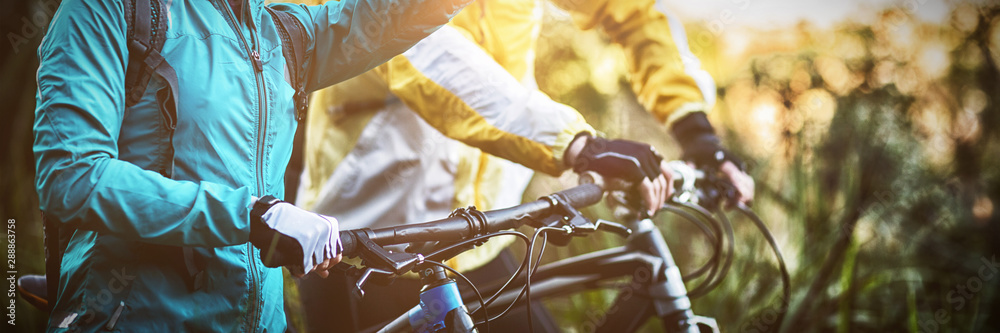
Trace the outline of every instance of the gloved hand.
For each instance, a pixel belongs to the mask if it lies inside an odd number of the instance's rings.
[[[646,205],[647,214],[652,215],[669,197],[673,191],[672,185],[673,173],[669,171],[667,165],[653,147],[647,144],[624,140],[609,140],[597,137],[593,137],[588,133],[584,132],[577,135],[567,151],[565,160],[572,165],[575,172],[593,171],[605,177],[621,179],[637,185]]]
[[[720,141],[704,112],[695,112],[685,116],[674,123],[671,129],[674,136],[682,148],[683,154],[682,158],[695,163],[699,167],[708,167],[720,171],[735,188],[738,193],[735,202],[728,202],[727,205],[730,209],[738,203],[748,204],[753,200],[755,184],[753,179],[745,173],[742,161],[734,155],[722,148]]]
[[[261,257],[266,267],[286,266],[294,275],[301,276],[316,269],[322,277],[327,275],[326,270],[338,262],[343,248],[339,239],[339,225],[335,218],[303,210],[293,205],[270,196],[265,196],[256,201],[251,212],[251,227],[250,242],[261,251]]]

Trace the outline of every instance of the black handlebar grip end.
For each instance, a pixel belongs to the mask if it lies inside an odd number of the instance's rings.
[[[558,192],[555,194],[561,197],[573,207],[578,208],[589,206],[598,203],[602,198],[604,193],[601,187],[595,184],[583,184],[572,188]]]
[[[356,257],[356,242],[355,237],[350,230],[339,231],[339,237],[342,247],[342,253],[343,257]]]

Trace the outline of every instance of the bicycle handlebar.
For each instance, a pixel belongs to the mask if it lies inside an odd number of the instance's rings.
[[[529,219],[540,218],[550,214],[550,210],[557,206],[556,196],[575,208],[584,207],[597,203],[603,196],[604,190],[596,184],[583,184],[539,199],[535,201],[508,208],[469,214],[460,209],[450,217],[435,221],[375,229],[364,228],[340,231],[340,237],[343,247],[343,255],[347,257],[359,256],[358,233],[365,233],[370,240],[380,246],[432,241],[459,241],[478,235],[516,228],[526,223]]]
[[[551,209],[557,204],[553,197],[559,197],[566,203],[575,208],[585,207],[596,203],[603,197],[605,184],[601,176],[588,172],[581,177],[588,183],[558,192],[535,201],[507,208],[470,214],[461,208],[448,218],[427,222],[375,229],[364,228],[340,231],[340,237],[343,247],[343,255],[349,257],[358,256],[358,233],[364,233],[375,245],[382,246],[422,242],[459,241],[480,235],[519,227],[532,218],[538,219],[551,214]],[[678,199],[685,201],[696,195],[695,181],[705,178],[705,173],[688,165],[681,161],[673,161],[668,164],[676,175]],[[609,186],[610,191],[622,184]],[[692,192],[686,195],[679,195],[683,192]]]

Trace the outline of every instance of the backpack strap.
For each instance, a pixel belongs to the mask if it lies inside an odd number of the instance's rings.
[[[160,52],[166,39],[167,22],[162,14],[164,5],[161,0],[124,0],[126,20],[128,24],[128,36],[129,61],[126,71],[125,83],[126,97],[126,107],[134,106],[142,97],[150,80],[154,74],[159,75],[167,84],[171,92],[170,97],[167,118],[171,131],[176,125],[176,103],[179,99],[178,79],[174,70],[166,61]]]
[[[306,127],[305,120],[308,108],[308,95],[305,91],[305,74],[301,67],[305,62],[306,38],[305,29],[301,22],[289,13],[264,6],[266,10],[270,13],[282,40],[282,52],[287,64],[291,83],[295,91],[294,100],[296,115],[296,119],[299,123],[294,134],[293,149],[284,177],[285,193],[284,201],[295,202],[298,187],[301,175],[304,169],[304,160],[305,131]]]
[[[168,10],[162,0],[128,0],[123,2],[125,16],[128,28],[127,32],[129,56],[125,79],[125,104],[126,110],[140,101],[153,75],[159,76],[167,85],[166,89],[157,92],[156,98],[169,133],[169,146],[165,158],[165,166],[159,172],[168,179],[172,177],[174,161],[173,156],[172,138],[177,122],[177,113],[176,108],[179,97],[178,79],[176,73],[160,52],[166,39],[167,21],[164,11]]]
[[[159,172],[165,177],[172,178],[173,168],[173,135],[177,122],[177,114],[176,107],[179,100],[179,90],[178,79],[174,70],[160,52],[164,45],[166,39],[167,23],[164,14],[168,9],[162,0],[130,0],[125,2],[125,13],[129,28],[128,33],[129,41],[128,45],[130,57],[126,72],[125,84],[126,90],[126,107],[134,106],[142,97],[153,75],[157,75],[167,83],[166,91],[157,91],[157,101],[165,118],[169,133],[168,148],[166,159],[169,166]],[[202,288],[204,284],[204,263],[198,260],[194,249],[190,247],[180,247],[183,266],[188,276],[186,281],[190,290],[194,291]]]
[[[283,43],[282,51],[285,58],[291,79],[291,84],[295,90],[294,102],[296,109],[296,119],[300,121],[304,120],[306,116],[308,105],[308,96],[305,90],[305,82],[304,74],[300,67],[305,63],[306,38],[305,29],[301,22],[289,13],[284,11],[276,10],[270,7],[265,7],[267,11],[271,14]]]

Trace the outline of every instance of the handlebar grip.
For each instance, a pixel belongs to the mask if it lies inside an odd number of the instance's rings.
[[[342,247],[342,253],[343,257],[352,257],[357,256],[356,251],[356,246],[357,242],[354,236],[350,230],[344,230],[339,232],[339,237]]]
[[[555,193],[554,195],[559,196],[573,207],[578,208],[589,206],[597,203],[602,199],[604,192],[602,188],[595,184],[584,184]]]

